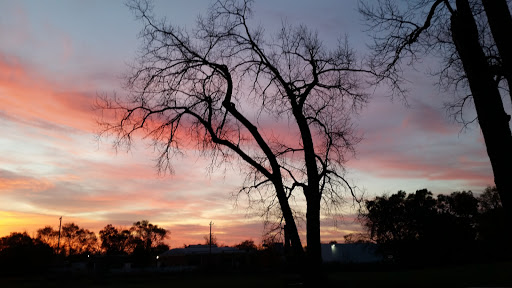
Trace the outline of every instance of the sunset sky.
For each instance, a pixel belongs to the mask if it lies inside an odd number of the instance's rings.
[[[207,159],[198,158],[193,152],[175,161],[175,175],[157,175],[153,152],[140,141],[129,151],[114,151],[108,139],[96,141],[97,115],[92,106],[97,95],[116,93],[123,96],[122,78],[141,43],[137,36],[142,27],[122,1],[16,1],[0,0],[0,204],[0,237],[15,231],[33,232],[47,224],[58,228],[59,218],[97,232],[108,223],[126,227],[139,220],[146,219],[171,231],[171,247],[203,242],[211,220],[219,242],[231,245],[250,238],[260,243],[263,230],[262,220],[255,211],[247,211],[243,203],[237,206],[231,195],[241,182],[234,168],[206,174]],[[357,155],[347,163],[348,179],[371,196],[403,190],[410,193],[425,187],[436,194],[464,190],[478,193],[494,182],[479,127],[474,124],[465,129],[450,118],[444,107],[452,98],[435,85],[436,80],[422,71],[437,68],[437,59],[425,59],[424,63],[408,73],[409,107],[398,99],[391,100],[380,88],[374,91],[371,102],[354,121],[364,138],[357,148]],[[275,33],[284,20],[291,24],[304,24],[317,31],[327,47],[346,35],[360,56],[367,54],[366,45],[369,41],[357,11],[357,0],[332,1],[258,0],[254,6],[254,23],[263,23],[268,33]],[[155,13],[180,26],[192,28],[197,15],[206,11],[210,1],[173,0],[156,2]],[[325,216],[322,223],[322,241],[341,240],[345,234],[360,229],[354,218],[354,211],[347,207],[345,217],[334,226],[333,216]]]

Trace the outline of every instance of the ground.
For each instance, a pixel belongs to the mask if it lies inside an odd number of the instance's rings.
[[[315,287],[497,287],[512,287],[512,262],[458,265],[423,268],[403,268],[384,266],[350,266],[328,265],[324,267],[323,274]],[[189,288],[202,287],[241,287],[245,288],[256,287],[303,287],[301,279],[296,273],[271,271],[259,272],[191,272],[183,274],[163,274],[123,275],[94,275],[82,276],[60,275],[14,276],[4,276],[0,278],[0,287],[71,287],[75,288],[88,287],[121,287],[125,288],[146,287],[184,287]]]

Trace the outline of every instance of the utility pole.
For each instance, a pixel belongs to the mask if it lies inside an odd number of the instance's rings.
[[[57,253],[61,254],[60,253],[60,246],[61,230],[62,216],[58,219],[60,220],[59,227],[58,245],[57,249]]]
[[[210,225],[209,243],[209,253],[211,256],[212,240],[212,225],[215,224],[211,221],[209,225]]]

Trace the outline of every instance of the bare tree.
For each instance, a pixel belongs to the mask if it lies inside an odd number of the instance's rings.
[[[366,72],[359,67],[354,54],[345,41],[340,41],[336,49],[329,51],[308,27],[283,25],[278,33],[271,37],[260,27],[251,27],[251,1],[222,0],[213,3],[206,16],[198,17],[196,29],[189,31],[153,17],[151,3],[144,1],[133,1],[128,5],[145,24],[140,35],[143,41],[142,49],[127,78],[128,97],[100,97],[98,106],[114,120],[101,122],[101,135],[114,136],[116,148],[130,146],[136,133],[141,130],[143,137],[150,138],[158,153],[157,165],[159,172],[172,171],[172,158],[187,148],[197,149],[202,156],[211,158],[213,167],[223,164],[238,164],[245,176],[245,183],[238,192],[239,196],[245,195],[251,203],[263,203],[267,211],[279,206],[286,226],[294,253],[301,256],[304,252],[290,202],[301,192],[306,202],[308,255],[312,263],[321,263],[320,238],[320,214],[322,205],[338,205],[343,201],[344,191],[356,198],[354,189],[343,177],[347,153],[354,153],[354,146],[359,140],[351,123],[351,115],[363,107],[368,99],[361,89],[361,80],[357,75]],[[286,125],[284,131],[271,130],[268,120]]]
[[[204,235],[203,237],[205,245],[209,246],[211,244],[213,246],[218,246],[219,244],[216,235],[212,233],[210,239],[210,235]]]
[[[508,89],[511,89],[512,85],[512,44],[509,40],[510,36],[510,28],[512,28],[512,17],[506,0],[481,0],[488,20],[489,28],[492,34],[492,36],[496,44],[496,48],[499,52],[501,68],[499,71],[500,77],[504,77],[506,80],[508,85]],[[512,94],[509,93],[511,98]]]
[[[466,121],[462,113],[465,105],[472,102],[476,110],[477,118],[484,138],[494,175],[495,182],[507,214],[508,221],[512,223],[512,181],[510,166],[512,162],[512,136],[509,124],[511,116],[506,113],[501,96],[510,97],[510,77],[511,73],[509,41],[507,31],[512,31],[512,23],[509,6],[506,0],[419,0],[411,1],[379,0],[374,6],[361,2],[360,11],[366,20],[375,40],[373,47],[374,55],[370,61],[375,74],[392,80],[393,87],[399,87],[403,78],[402,63],[413,64],[421,57],[435,55],[443,57],[444,66],[439,70],[440,83],[447,88],[458,90],[464,96],[451,104],[449,108],[456,112],[464,124],[475,120]],[[376,78],[380,81],[385,78]]]

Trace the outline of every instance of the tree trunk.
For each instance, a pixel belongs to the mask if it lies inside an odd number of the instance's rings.
[[[320,200],[319,194],[312,193],[307,200],[307,212],[306,216],[307,222],[307,251],[308,263],[313,266],[318,266],[322,263],[321,250],[320,227]]]
[[[293,214],[288,202],[282,183],[279,178],[279,183],[274,183],[274,187],[276,188],[276,192],[285,221],[288,237],[290,238],[291,244],[293,251],[294,256],[300,259],[304,257],[304,252],[298,232],[296,224],[294,220]]]
[[[320,208],[321,194],[319,185],[320,181],[319,177],[313,140],[309,125],[303,113],[302,107],[294,102],[292,104],[293,112],[300,132],[304,150],[304,156],[307,174],[308,183],[304,190],[304,194],[306,199],[307,211],[306,218],[307,226],[306,230],[307,236],[307,256],[308,266],[312,269],[319,267],[322,262],[320,238]]]
[[[467,0],[456,0],[457,10],[451,17],[451,27],[452,37],[466,74],[474,101],[478,119],[494,174],[495,183],[500,195],[509,223],[512,223],[512,180],[510,166],[512,162],[512,134],[509,126],[510,116],[506,114],[497,85],[494,81],[484,53],[478,41],[478,30]]]
[[[504,75],[510,90],[512,88],[512,43],[510,34],[512,30],[512,17],[506,0],[482,0],[483,5],[486,13],[489,25],[501,58]],[[512,93],[509,92],[509,96],[512,98]]]

